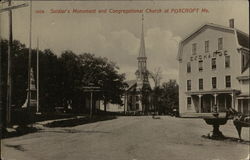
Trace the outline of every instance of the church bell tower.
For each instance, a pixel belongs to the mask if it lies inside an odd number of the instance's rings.
[[[144,23],[143,25],[144,18],[142,14],[142,25],[141,38],[140,45],[139,56],[137,58],[138,64],[138,68],[136,72],[135,72],[137,80],[137,86],[136,90],[139,91],[140,91],[144,88],[149,89],[151,89],[149,82],[148,75],[149,75],[149,71],[147,69],[147,59],[145,51],[145,47],[144,32]]]

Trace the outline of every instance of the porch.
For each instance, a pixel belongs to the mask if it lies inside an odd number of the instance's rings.
[[[249,94],[242,94],[238,96],[237,95],[238,107],[238,111],[244,114],[249,115],[250,115],[250,98]]]
[[[236,95],[240,92],[236,90],[214,90],[212,91],[205,91],[191,92],[187,92],[187,96],[188,95],[191,97],[192,105],[196,113],[210,113],[214,110],[214,106],[216,106],[217,110],[217,112],[226,112],[228,108],[232,107],[230,108],[236,109]]]

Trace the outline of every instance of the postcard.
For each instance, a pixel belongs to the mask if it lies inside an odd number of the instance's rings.
[[[249,151],[250,103],[249,89],[250,77],[249,72],[250,64],[249,41],[249,2],[244,0],[236,1],[203,0],[153,1],[62,1],[32,0],[28,1],[12,0],[2,0],[0,4],[0,30],[1,46],[0,50],[1,120],[1,159],[6,160],[140,160],[195,160],[248,160],[250,155]]]

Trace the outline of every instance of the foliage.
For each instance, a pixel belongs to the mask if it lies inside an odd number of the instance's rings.
[[[155,67],[154,72],[149,72],[149,76],[153,79],[154,83],[154,87],[159,87],[160,86],[160,82],[162,78],[162,71],[160,67],[157,68],[156,69]]]
[[[178,89],[178,85],[176,81],[177,80],[170,80],[166,83],[163,83],[162,88],[162,97],[163,111],[167,112],[165,111],[168,110],[172,110],[174,108],[178,109],[178,95],[179,97]]]
[[[65,104],[68,100],[72,100],[72,107],[76,110],[80,108],[84,108],[84,98],[86,95],[83,91],[83,87],[87,86],[91,83],[100,87],[101,91],[95,99],[99,98],[107,102],[120,104],[122,103],[121,98],[125,89],[126,85],[124,81],[125,77],[124,74],[119,74],[118,72],[119,68],[115,63],[110,61],[106,58],[100,57],[96,57],[92,54],[85,53],[78,55],[70,51],[64,51],[59,58],[51,49],[46,49],[43,51],[39,51],[39,70],[40,102],[41,110],[45,112],[54,111],[54,107],[60,107],[65,106]],[[18,41],[13,41],[12,58],[12,98],[12,103],[16,108],[20,108],[26,99],[26,93],[28,76],[28,48],[23,44]],[[7,65],[7,50],[8,40],[1,40],[1,97],[3,101],[3,106],[6,106]],[[32,66],[34,73],[35,81],[36,79],[36,50],[32,50]]]
[[[114,62],[110,61],[109,62],[107,58],[98,57],[94,57],[94,55],[85,53],[80,55],[80,58],[82,66],[83,73],[82,80],[84,86],[88,85],[91,83],[95,85],[100,87],[99,98],[100,99],[104,101],[104,103],[105,109],[107,103],[122,104],[122,100],[121,99],[127,85],[124,81],[125,79],[125,74],[119,74],[118,72],[119,68]]]
[[[167,82],[163,83],[161,87],[155,87],[153,90],[152,95],[153,103],[152,101],[155,111],[157,111],[161,114],[162,113],[167,114],[173,110],[174,108],[178,109],[178,85],[176,81],[177,80],[170,80]]]
[[[150,87],[146,85],[144,85],[141,91],[141,96],[142,108],[142,112],[145,113],[143,114],[148,113],[150,104],[150,95],[151,91],[152,91]]]

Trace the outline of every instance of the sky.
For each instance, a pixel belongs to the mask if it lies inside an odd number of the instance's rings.
[[[111,60],[117,63],[120,68],[120,73],[126,73],[127,80],[135,79],[135,72],[137,68],[137,57],[139,53],[140,41],[141,33],[142,13],[111,13],[111,10],[142,10],[144,17],[144,31],[147,61],[148,70],[152,72],[160,68],[162,72],[162,82],[166,82],[170,79],[176,79],[178,82],[178,62],[176,58],[178,50],[178,43],[185,37],[206,23],[213,23],[225,26],[229,25],[229,19],[234,18],[235,22],[235,28],[249,34],[249,20],[248,1],[93,1],[32,1],[32,48],[36,48],[37,42],[37,38],[39,38],[39,47],[42,51],[47,48],[51,49],[58,57],[64,50],[71,50],[77,54],[84,53],[92,53],[98,56],[106,57]],[[29,7],[26,7],[13,10],[13,38],[29,46]],[[8,38],[8,13],[0,13],[0,34],[2,38]],[[96,13],[72,13],[72,9],[83,10],[96,10]],[[52,10],[60,10],[66,10],[66,13],[52,13]],[[14,5],[24,3],[21,1],[13,1]],[[99,10],[104,10],[107,9],[107,13],[99,13]],[[7,3],[3,3],[0,7],[6,7]],[[160,14],[155,12],[161,8]],[[37,13],[43,9],[44,13]],[[177,12],[181,8],[183,12]],[[165,13],[168,8],[169,10]]]

